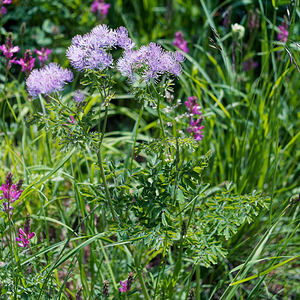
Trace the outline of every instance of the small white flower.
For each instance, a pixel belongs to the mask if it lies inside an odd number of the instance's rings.
[[[241,25],[237,23],[233,24],[235,25],[231,25],[232,30],[233,34],[237,34],[238,38],[238,39],[242,39],[244,35],[245,31],[245,28]]]

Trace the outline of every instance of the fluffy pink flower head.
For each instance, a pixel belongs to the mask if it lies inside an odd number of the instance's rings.
[[[12,0],[3,0],[3,4],[11,4],[12,2]]]
[[[280,32],[279,32],[277,36],[278,40],[284,43],[286,43],[289,33],[288,28],[288,24],[285,22],[282,23],[282,24],[278,26]]]
[[[32,57],[31,52],[30,50],[26,50],[24,56],[24,60],[22,57],[20,60],[16,61],[16,63],[22,66],[22,72],[30,73],[30,71],[34,68],[35,58]]]
[[[52,50],[47,48],[42,47],[41,50],[35,49],[35,52],[38,56],[39,61],[40,65],[42,65],[48,60],[48,56],[52,53]]]
[[[91,12],[96,14],[98,13],[103,16],[105,17],[108,13],[108,11],[111,5],[107,3],[106,4],[104,0],[94,0],[91,6]]]
[[[183,37],[183,33],[180,31],[179,31],[175,33],[175,38],[173,42],[173,45],[181,50],[186,53],[190,52],[189,51],[188,47],[187,46],[187,41],[185,41]]]
[[[35,233],[34,232],[30,232],[30,228],[29,219],[27,219],[24,226],[24,230],[21,228],[19,228],[19,237],[16,238],[16,240],[20,243],[17,243],[19,247],[20,247],[24,248],[28,246],[30,242],[30,238],[31,240],[35,235]]]
[[[16,53],[21,49],[17,46],[13,46],[13,43],[11,35],[9,35],[7,39],[6,44],[0,45],[0,50],[2,50],[3,54],[7,60],[12,58],[14,53]]]

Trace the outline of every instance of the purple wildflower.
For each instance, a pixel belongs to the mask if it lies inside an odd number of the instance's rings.
[[[122,26],[117,29],[117,40],[118,46],[126,50],[128,50],[132,49],[135,45],[133,41],[128,37],[128,32],[126,28]]]
[[[204,126],[201,126],[203,119],[204,118],[200,118],[195,120],[193,119],[190,120],[190,125],[187,130],[188,132],[193,134],[194,139],[197,141],[201,141],[203,138],[203,132]]]
[[[201,113],[201,108],[198,104],[197,101],[197,97],[195,96],[194,96],[186,98],[189,100],[185,101],[185,104],[187,108],[188,108],[191,116],[196,115],[200,115]]]
[[[82,91],[80,90],[75,90],[73,94],[74,101],[77,102],[81,102],[83,101],[85,97]]]
[[[76,121],[73,116],[74,115],[70,115],[70,119],[69,120],[68,119],[69,123],[74,124],[76,123]]]
[[[2,6],[0,9],[0,16],[2,16],[6,14],[7,12],[7,11],[6,7]]]
[[[195,140],[200,141],[203,139],[203,132],[204,126],[202,126],[203,117],[202,116],[197,119],[192,118],[197,115],[201,115],[201,107],[198,105],[196,96],[191,96],[193,97],[188,97],[188,101],[185,101],[185,104],[189,111],[189,115],[191,118],[189,123],[189,127],[187,129],[188,132],[191,133]]]
[[[16,61],[16,63],[22,66],[22,72],[30,73],[30,71],[34,68],[35,58],[32,57],[31,52],[30,50],[26,50],[24,56],[24,60],[22,57],[20,60]]]
[[[35,98],[40,94],[49,94],[55,92],[61,91],[66,82],[71,82],[73,79],[73,74],[70,70],[62,68],[56,63],[51,63],[40,69],[33,70],[27,79],[26,82],[28,92],[31,96]]]
[[[12,0],[3,0],[3,4],[11,4],[12,2]]]
[[[109,49],[117,45],[117,39],[116,32],[110,29],[105,25],[99,25],[93,29],[90,33],[83,35],[85,36],[76,35],[72,40],[72,44],[67,50],[66,55],[69,59],[73,67],[80,71],[85,70],[89,70],[93,69],[104,70],[112,65],[113,61],[111,54],[107,53],[104,49]]]
[[[15,52],[16,53],[21,49],[17,46],[13,46],[13,43],[11,34],[10,34],[7,39],[6,44],[0,45],[0,50],[2,50],[3,54],[7,60],[12,58]]]
[[[35,233],[34,232],[30,232],[30,227],[29,218],[27,218],[24,226],[24,230],[21,228],[19,228],[19,237],[16,238],[17,241],[21,243],[17,243],[19,247],[20,247],[24,248],[28,246],[30,242],[30,238],[31,240],[35,235]]]
[[[183,33],[180,31],[179,31],[175,33],[175,40],[173,41],[173,45],[181,50],[186,53],[190,52],[189,51],[189,50],[187,46],[187,41],[185,41],[183,37]]]
[[[23,191],[21,188],[23,182],[21,179],[17,184],[13,184],[12,177],[12,173],[8,173],[5,183],[0,188],[0,189],[4,195],[0,197],[0,200],[4,200],[5,198],[5,202],[3,202],[3,208],[2,210],[7,213],[8,212],[14,209],[11,205],[13,203],[17,200],[18,200],[21,195]]]
[[[91,12],[95,14],[99,14],[104,17],[108,14],[108,11],[111,5],[107,3],[106,4],[104,0],[94,0],[91,6]]]
[[[42,47],[41,50],[39,50],[35,49],[35,52],[38,56],[39,62],[41,66],[48,60],[48,56],[52,53],[52,50],[47,48],[46,49]]]
[[[120,281],[121,288],[120,286],[119,291],[122,293],[126,293],[128,291],[127,284],[127,280],[123,281],[125,282]]]
[[[129,78],[131,82],[138,81],[139,77],[148,83],[152,80],[157,80],[161,75],[165,73],[172,74],[178,77],[181,73],[182,69],[180,62],[183,58],[171,52],[163,50],[160,46],[154,43],[151,43],[147,46],[143,46],[138,50],[129,50],[124,52],[123,57],[120,58],[117,63],[117,67],[120,72],[124,76]]]
[[[282,24],[278,26],[280,32],[279,32],[277,36],[278,40],[284,43],[286,43],[289,33],[288,28],[288,24],[285,22],[282,23]]]

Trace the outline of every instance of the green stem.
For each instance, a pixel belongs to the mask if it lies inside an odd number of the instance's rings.
[[[107,197],[108,204],[112,214],[114,220],[117,220],[115,212],[113,208],[112,201],[110,195],[110,194],[106,180],[105,174],[103,166],[103,164],[101,156],[100,149],[98,151],[98,162],[100,169],[100,174],[104,185],[106,197]]]
[[[157,110],[160,122],[161,130],[163,138],[165,138],[165,134],[163,122],[160,110],[160,96],[158,97]]]
[[[144,299],[149,300],[151,299],[148,293],[145,283],[144,279],[141,272],[138,275],[138,276],[141,286],[144,297]]]
[[[134,133],[134,141],[131,153],[130,172],[131,171],[132,171],[133,160],[134,156],[135,147],[137,139],[138,131],[140,124],[141,119],[143,114],[144,102],[142,102],[142,103],[139,114],[138,120],[137,120],[135,125],[133,135]]]
[[[108,257],[106,253],[103,245],[101,240],[99,240],[99,243],[104,257],[107,264],[108,269],[113,283],[113,285],[115,289],[115,290],[119,290],[118,289],[114,275],[114,274],[112,270],[111,265],[110,265]]]
[[[200,281],[200,265],[197,265],[196,268],[196,299],[199,300],[200,300],[200,288],[201,290]]]

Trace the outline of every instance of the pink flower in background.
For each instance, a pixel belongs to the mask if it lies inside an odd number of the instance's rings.
[[[26,50],[24,55],[24,59],[22,58],[19,60],[15,62],[23,67],[21,71],[24,72],[28,73],[33,69],[35,61],[35,58],[32,57],[31,52],[30,50]]]
[[[203,118],[201,118],[194,120],[195,119],[191,119],[190,123],[190,127],[187,130],[188,132],[193,134],[194,139],[197,141],[201,141],[203,138],[203,132],[204,126],[201,125],[203,120]]]
[[[187,53],[189,52],[189,50],[187,46],[187,41],[185,41],[183,37],[183,33],[180,31],[179,31],[175,33],[175,40],[173,41],[173,45],[175,46],[184,52]]]
[[[75,124],[76,122],[73,116],[71,114],[70,116],[70,120],[68,121],[72,124]]]
[[[99,14],[104,17],[108,14],[108,11],[111,5],[107,3],[105,3],[105,0],[94,0],[91,6],[91,12],[95,14]]]
[[[42,65],[48,60],[48,56],[52,53],[52,50],[47,48],[42,47],[41,50],[39,50],[35,49],[35,52],[38,56],[39,61],[40,65]]]
[[[278,26],[280,32],[278,33],[277,37],[279,41],[286,43],[289,33],[288,28],[288,24],[285,22],[282,23],[282,24]]]
[[[188,97],[188,101],[185,101],[185,104],[187,108],[188,108],[191,115],[200,115],[201,113],[201,108],[198,104],[197,101],[197,97],[195,96],[191,96],[193,97]]]
[[[202,125],[203,117],[203,115],[196,119],[192,117],[194,117],[198,115],[201,115],[201,108],[198,104],[196,96],[190,96],[192,97],[188,97],[188,101],[185,101],[185,104],[189,111],[189,115],[190,119],[189,126],[187,130],[193,137],[196,141],[201,141],[203,138],[203,132],[204,126]]]
[[[0,10],[0,16],[2,16],[6,14],[7,12],[7,10],[5,6],[2,5],[5,4],[11,4],[12,1],[10,0],[2,0],[4,1],[0,1],[0,7],[1,5]]]
[[[30,232],[30,228],[29,219],[27,218],[24,226],[24,230],[21,228],[19,228],[19,237],[16,238],[16,240],[20,243],[17,243],[19,247],[20,247],[24,248],[28,246],[30,242],[30,238],[31,240],[35,235],[35,233],[34,232]]]
[[[0,17],[2,14],[2,16],[6,14],[7,12],[7,10],[3,5],[0,9]]]
[[[3,54],[7,60],[11,58],[12,58],[13,54],[18,52],[21,49],[17,46],[13,46],[13,44],[11,38],[8,38],[7,41],[6,45],[4,45],[6,44],[0,45],[0,50],[2,50]]]
[[[0,192],[1,190],[3,194],[0,198],[0,200],[5,200],[5,202],[3,202],[3,209],[1,209],[5,212],[8,212],[13,210],[13,208],[10,204],[14,203],[17,199],[18,200],[21,195],[23,191],[21,188],[23,182],[21,179],[17,184],[13,184],[12,177],[12,173],[8,173],[5,183],[0,188]]]
[[[121,288],[119,288],[119,291],[122,293],[124,293],[128,291],[127,284],[127,280],[123,281],[125,282],[120,281]]]

